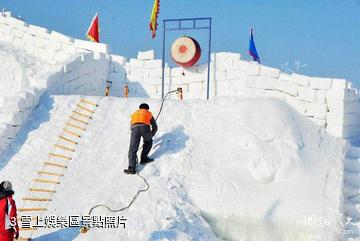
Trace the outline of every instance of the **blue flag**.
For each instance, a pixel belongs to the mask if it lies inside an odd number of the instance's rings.
[[[253,30],[251,27],[250,31],[250,35],[249,50],[249,55],[253,57],[253,60],[258,62],[260,65],[260,58],[257,52],[254,41],[253,34]]]

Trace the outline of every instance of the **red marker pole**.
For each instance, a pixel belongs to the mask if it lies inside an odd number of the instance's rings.
[[[180,87],[176,90],[178,90],[178,95],[181,101],[182,99],[183,101],[183,92],[181,87]]]
[[[127,98],[128,98],[129,92],[129,88],[127,84],[124,86],[124,90],[123,88],[124,97]]]

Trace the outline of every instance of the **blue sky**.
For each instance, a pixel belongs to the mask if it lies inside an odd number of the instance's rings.
[[[296,1],[274,0],[270,1],[250,0],[192,0],[170,1],[162,0],[159,19],[159,29],[157,38],[152,39],[148,26],[153,0],[52,0],[34,0],[30,1],[18,0],[0,0],[0,7],[12,11],[15,15],[19,15],[27,22],[61,32],[76,38],[82,39],[95,12],[100,14],[101,42],[110,44],[113,53],[119,54],[128,57],[135,57],[138,50],[142,51],[155,48],[157,58],[161,58],[162,31],[162,19],[167,18],[198,17],[213,17],[213,33],[212,52],[224,51],[240,52],[243,59],[249,59],[247,52],[249,36],[249,28],[254,26],[254,33],[257,49],[263,64],[313,76],[323,76],[347,78],[360,87],[360,0],[312,0]],[[200,39],[202,47],[206,50],[206,32],[180,32],[179,35],[191,35]],[[175,33],[171,33],[169,40],[176,38]]]

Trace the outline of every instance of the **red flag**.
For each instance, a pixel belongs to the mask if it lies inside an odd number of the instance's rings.
[[[153,8],[151,13],[150,22],[150,29],[152,32],[152,37],[153,39],[156,35],[157,25],[158,27],[157,20],[160,8],[160,0],[154,0],[154,3]]]
[[[94,42],[99,42],[99,25],[98,14],[96,13],[90,25],[86,35],[88,39]]]

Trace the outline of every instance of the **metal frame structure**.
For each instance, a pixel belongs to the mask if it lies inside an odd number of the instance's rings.
[[[208,36],[208,58],[207,65],[208,63],[207,84],[207,99],[209,99],[210,83],[210,73],[211,51],[211,42],[212,22],[212,18],[208,17],[203,17],[205,18],[192,18],[170,19],[164,19],[163,22],[163,36],[162,59],[162,98],[164,98],[165,78],[165,71],[164,73],[165,67],[166,37],[166,32],[169,31],[195,30],[208,30],[209,35]],[[197,21],[207,21],[207,25],[203,26],[197,26]],[[177,23],[177,27],[167,27],[166,24],[171,22],[173,23]],[[188,22],[192,23],[192,27],[187,27],[183,26],[183,23],[190,23]]]

